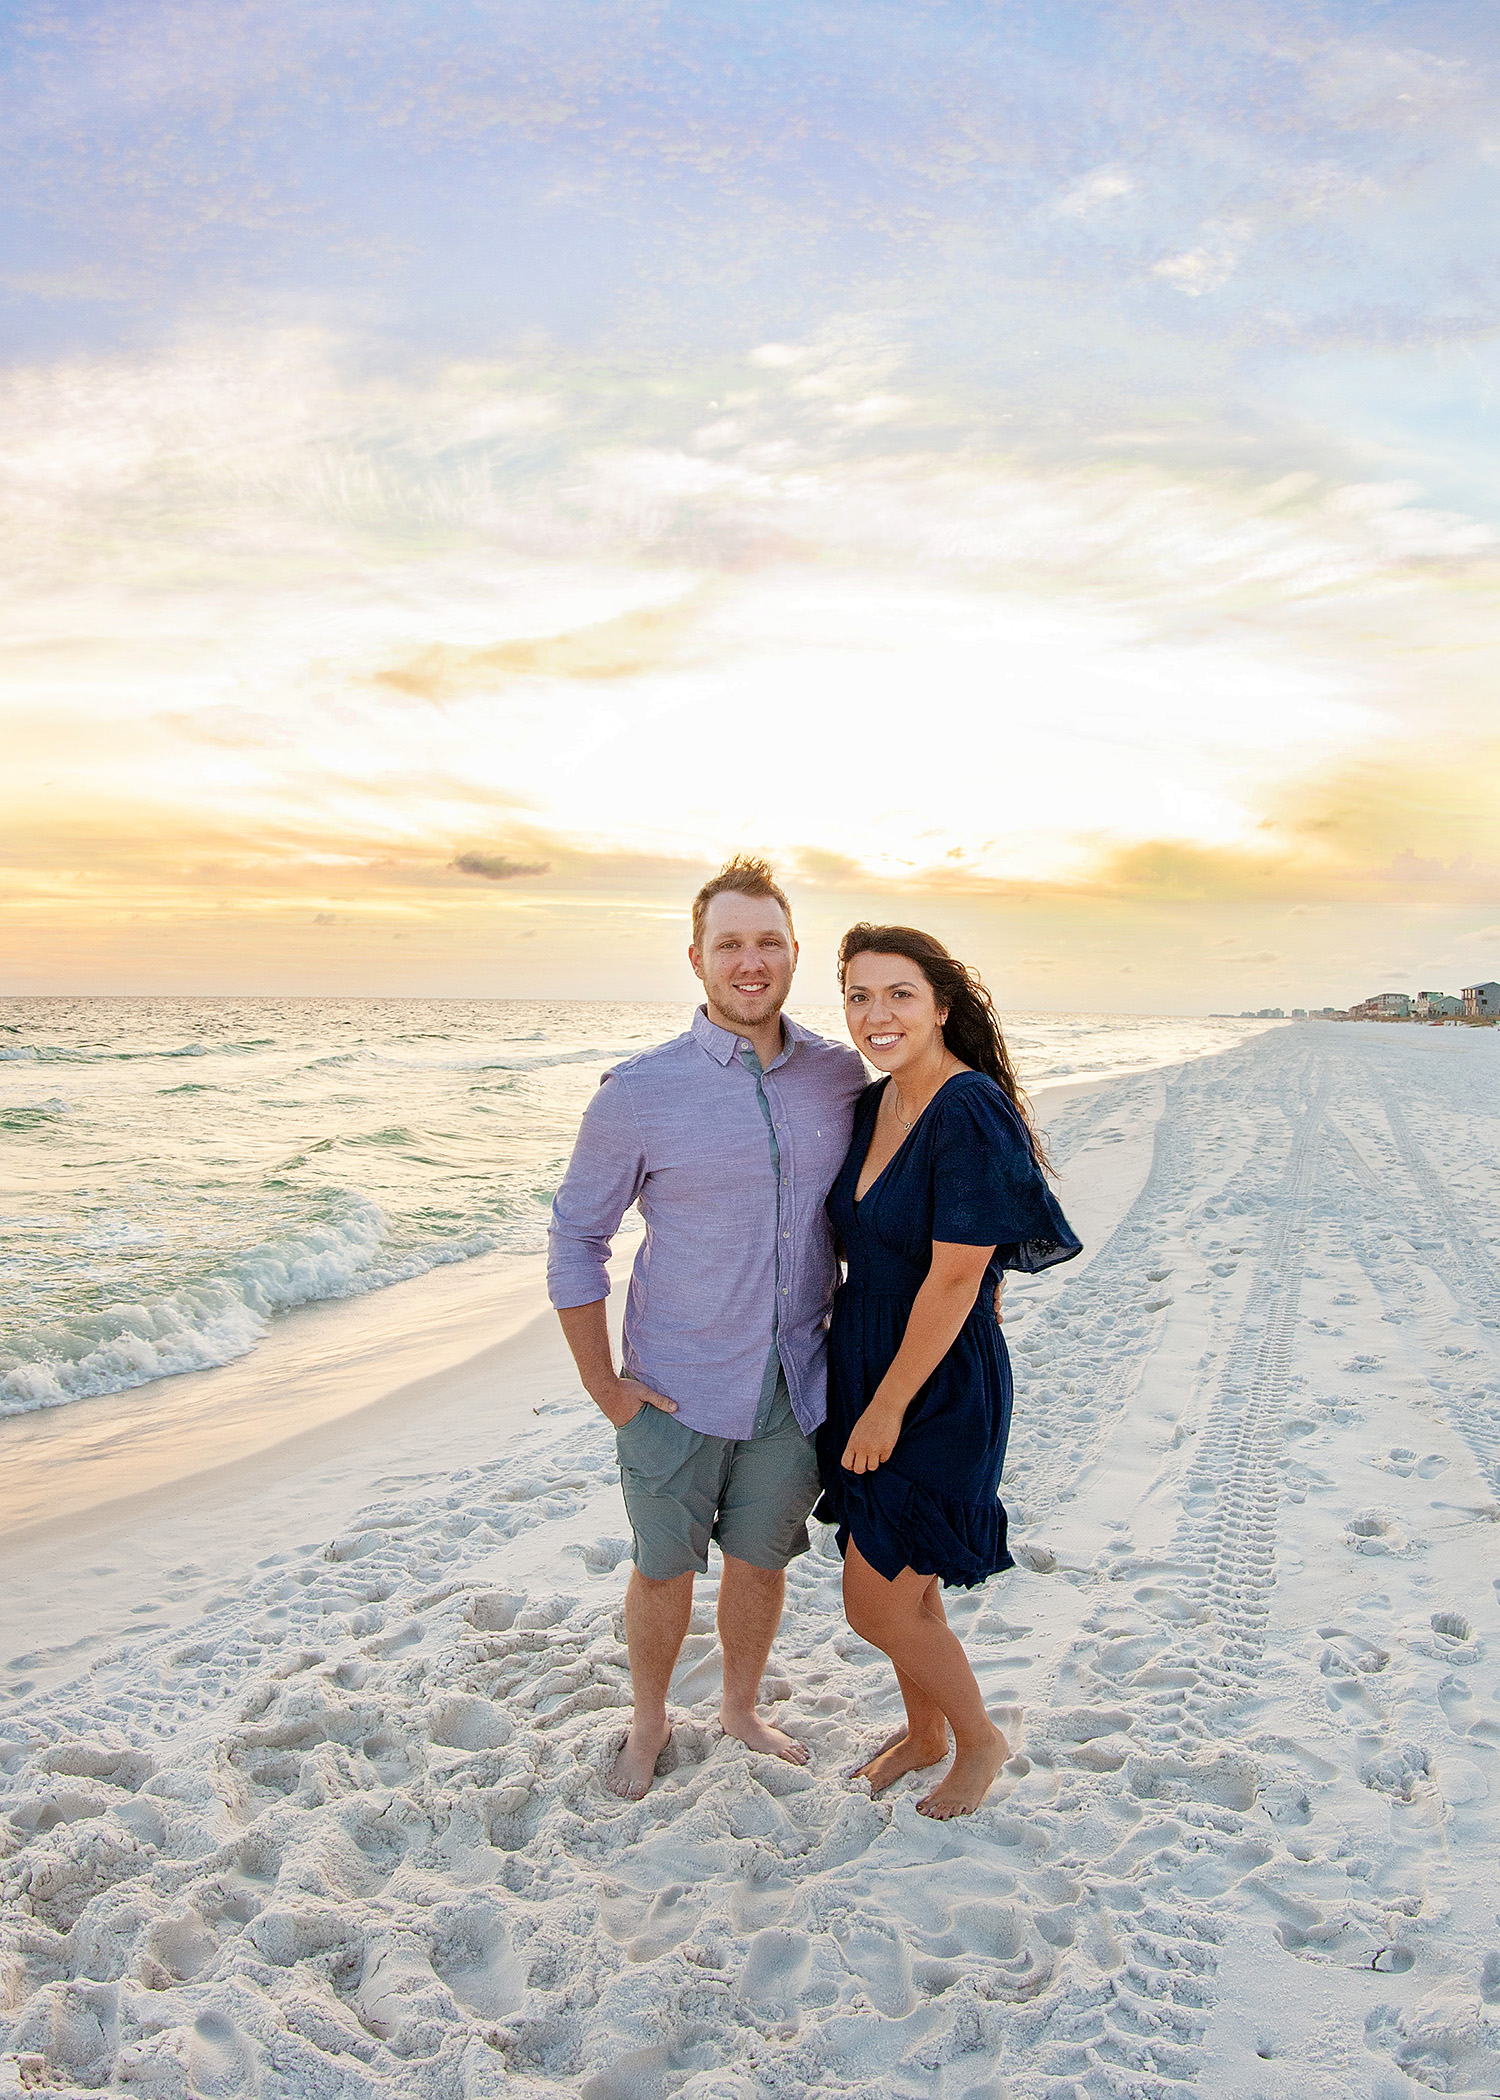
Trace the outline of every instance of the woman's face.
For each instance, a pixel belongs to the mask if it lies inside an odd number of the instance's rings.
[[[896,1075],[942,1056],[942,1026],[947,1011],[938,1007],[933,988],[919,966],[905,956],[865,953],[850,958],[846,968],[844,998],[846,1021],[854,1044],[878,1070]]]

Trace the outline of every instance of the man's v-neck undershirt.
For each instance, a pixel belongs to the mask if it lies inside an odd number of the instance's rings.
[[[782,1241],[781,1206],[781,1154],[771,1107],[764,1088],[764,1067],[752,1046],[743,1043],[739,1053],[741,1064],[755,1079],[758,1104],[766,1127],[770,1159],[776,1191],[777,1218],[775,1239],[777,1292],[775,1303],[779,1306],[780,1252]],[[774,1334],[763,1378],[752,1438],[761,1435],[767,1427],[782,1369],[777,1343]]]

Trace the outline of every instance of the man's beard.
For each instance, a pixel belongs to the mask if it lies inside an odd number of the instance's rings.
[[[761,996],[773,1002],[763,1011],[750,1005],[730,988],[715,994],[713,1002],[717,1010],[739,1027],[762,1025],[779,1015],[789,993],[789,986],[778,995],[774,986]]]

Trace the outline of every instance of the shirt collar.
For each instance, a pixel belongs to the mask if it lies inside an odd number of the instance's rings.
[[[705,1008],[700,1006],[694,1012],[690,1031],[699,1044],[723,1067],[738,1056],[742,1044],[746,1039],[721,1027],[709,1019]],[[774,1069],[784,1061],[796,1044],[810,1039],[813,1032],[783,1013],[784,1049],[767,1070]]]

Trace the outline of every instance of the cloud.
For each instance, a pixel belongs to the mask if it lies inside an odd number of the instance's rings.
[[[1169,282],[1178,290],[1193,298],[1221,289],[1235,272],[1245,238],[1251,230],[1247,221],[1236,221],[1204,228],[1208,238],[1197,246],[1180,254],[1163,258],[1152,265],[1152,274]]]
[[[1496,547],[1492,528],[1440,491],[1495,483],[1456,398],[1479,402],[1497,302],[1472,234],[1491,214],[1492,49],[1463,8],[1390,21],[1260,8],[1186,10],[1163,38],[1143,9],[1061,10],[1045,51],[995,8],[847,10],[820,0],[762,10],[428,6],[418,11],[271,0],[65,8],[26,3],[5,105],[21,220],[0,396],[0,559],[7,599],[0,847],[27,899],[85,941],[118,910],[215,912],[321,929],[350,908],[496,937],[517,913],[657,903],[737,844],[763,844],[799,869],[819,908],[905,897],[979,927],[1053,909],[1070,925],[1226,919],[1251,952],[1265,904],[1495,916]],[[550,871],[526,884],[452,865],[458,840],[486,860]],[[1382,422],[1352,379],[1378,353],[1395,409]],[[1428,444],[1410,386],[1414,344],[1433,357]]]
[[[371,682],[414,697],[440,701],[460,693],[493,689],[520,678],[580,681],[606,681],[637,677],[671,663],[701,610],[701,594],[693,594],[694,600],[629,612],[572,632],[470,647],[434,644],[400,664],[371,673]]]
[[[1057,201],[1054,208],[1059,215],[1080,217],[1087,216],[1099,207],[1131,192],[1136,186],[1132,178],[1115,167],[1095,171],[1071,186]]]
[[[1468,891],[1480,883],[1487,883],[1500,895],[1500,867],[1486,870],[1476,867],[1472,854],[1457,855],[1450,864],[1437,857],[1423,857],[1406,848],[1397,854],[1388,866],[1378,871],[1379,878],[1406,886],[1413,885],[1427,886],[1436,885],[1453,886]]]
[[[805,879],[835,887],[848,887],[867,883],[869,876],[861,863],[850,856],[827,851],[818,847],[802,846],[795,849],[793,857],[797,873]]]
[[[393,341],[535,331],[667,355],[736,339],[782,347],[797,314],[854,304],[954,317],[934,331],[961,342],[969,322],[990,359],[1023,303],[1028,338],[1049,305],[1098,380],[1118,366],[1119,337],[1142,326],[1124,307],[1149,255],[1194,249],[1181,230],[1210,204],[1292,219],[1320,168],[1399,197],[1403,185],[1453,174],[1493,100],[1474,9],[1425,10],[1394,49],[1377,19],[1341,36],[1336,13],[1221,7],[1180,12],[1168,38],[1140,7],[1059,8],[1045,52],[1005,9],[867,8],[852,39],[847,9],[821,0],[763,10],[658,9],[628,0],[588,8],[330,5],[327,0],[219,0],[208,9],[141,0],[128,9],[25,6],[3,123],[18,152],[15,185],[72,272],[104,259],[126,271],[152,323],[190,306],[381,311]],[[1372,261],[1407,319],[1453,327],[1476,210],[1372,214],[1334,184],[1330,239],[1283,246],[1278,304],[1335,335],[1369,317]],[[1057,243],[1077,246],[1086,221],[1092,267],[1058,269]],[[1256,287],[1244,285],[1226,336],[1261,318]],[[1129,213],[1104,208],[1133,186]]]
[[[455,870],[494,882],[503,882],[525,877],[545,876],[551,872],[551,864],[547,862],[525,862],[513,860],[503,855],[466,851],[456,856],[449,864]]]
[[[1495,537],[1490,528],[1327,452],[1247,452],[998,438],[973,401],[922,395],[914,424],[854,432],[843,412],[903,354],[884,323],[812,330],[780,366],[725,356],[670,391],[546,358],[369,373],[353,346],[311,329],[69,365],[0,379],[0,439],[20,463],[11,485],[5,854],[27,896],[81,928],[132,908],[166,918],[204,896],[234,912],[451,913],[453,927],[496,920],[521,869],[561,897],[658,906],[741,845],[778,853],[839,914],[905,898],[937,912],[1223,910],[1422,897],[1454,908],[1490,898],[1500,750],[1493,741]],[[738,433],[697,446],[708,403],[732,410]]]

